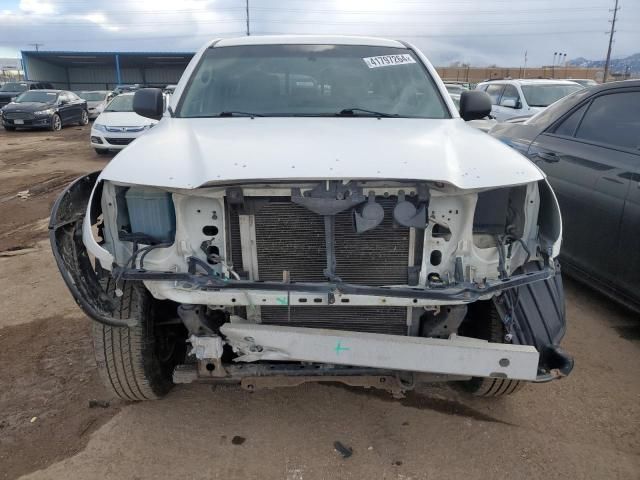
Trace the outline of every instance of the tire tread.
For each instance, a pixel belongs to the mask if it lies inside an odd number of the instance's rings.
[[[103,282],[109,295],[116,299],[118,306],[113,315],[120,319],[139,318],[139,323],[131,327],[113,327],[94,322],[92,331],[97,368],[104,384],[115,396],[128,401],[137,401],[157,399],[163,396],[170,387],[170,382],[162,381],[151,371],[150,356],[147,350],[153,347],[153,341],[146,340],[146,334],[153,323],[148,312],[149,306],[144,297],[146,292],[142,292],[139,287],[127,281],[122,288],[124,294],[119,298],[115,296],[115,282],[110,278]]]
[[[524,384],[523,381],[504,378],[485,378],[475,377],[470,380],[465,382],[463,387],[473,395],[480,397],[500,397],[513,394],[522,388]],[[487,312],[488,314],[485,339],[491,342],[500,343],[504,341],[505,330],[495,306],[491,305]],[[486,319],[477,319],[481,321]]]

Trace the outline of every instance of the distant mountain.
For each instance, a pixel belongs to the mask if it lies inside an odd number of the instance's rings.
[[[616,73],[624,73],[628,67],[632,75],[636,75],[640,74],[640,52],[627,57],[611,59],[610,66],[610,71]],[[569,61],[569,65],[577,66],[587,68],[604,68],[605,60],[590,60],[580,57]]]

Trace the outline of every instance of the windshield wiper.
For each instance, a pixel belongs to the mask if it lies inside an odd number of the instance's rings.
[[[265,115],[263,115],[254,113],[238,111],[223,111],[218,114],[218,117],[231,117],[235,116],[254,117],[261,117]]]
[[[382,117],[398,117],[398,114],[385,113],[364,109],[355,107],[353,108],[348,108],[344,109],[337,113],[337,115],[342,116],[358,116],[358,113],[363,113],[367,114],[371,116]]]

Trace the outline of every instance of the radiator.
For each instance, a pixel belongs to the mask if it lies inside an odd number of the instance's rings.
[[[303,207],[279,198],[261,207],[255,215],[256,248],[259,281],[283,281],[283,271],[288,271],[290,282],[326,282],[323,272],[326,266],[324,219]],[[354,231],[351,210],[336,215],[335,230],[336,273],[344,282],[372,286],[408,284],[407,272],[410,245],[408,228],[395,226],[392,219],[392,211],[397,201],[395,197],[379,197],[375,200],[382,205],[385,211],[384,221],[375,229],[359,234]],[[267,324],[300,326],[395,334],[406,334],[407,309],[398,307],[358,306],[309,306],[290,307],[261,307],[262,323]],[[235,266],[242,262],[238,216],[234,209],[229,209],[229,241]]]
[[[290,307],[270,306],[266,307],[262,306],[261,311],[262,324],[331,329],[400,335],[406,334],[406,308],[400,307],[364,307],[358,306],[354,307],[334,306],[294,306]]]

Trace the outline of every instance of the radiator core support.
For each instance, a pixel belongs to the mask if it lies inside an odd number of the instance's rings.
[[[408,284],[408,272],[415,259],[410,229],[393,223],[393,211],[398,199],[394,196],[387,197],[370,194],[370,201],[375,201],[383,216],[377,227],[359,233],[354,226],[352,209],[341,210],[330,218],[330,243],[327,234],[327,217],[307,208],[299,203],[315,200],[302,196],[289,198],[243,197],[243,205],[229,207],[230,249],[236,256],[240,250],[242,268],[250,280],[271,281],[318,282],[327,281],[327,273],[334,279],[357,284],[377,286]],[[262,324],[326,328],[398,335],[407,334],[407,306],[387,306],[383,299],[372,299],[364,305],[355,298],[334,298],[335,304],[321,296],[304,298],[293,295],[278,299],[279,305],[273,306],[261,299],[248,305],[246,316],[249,321]],[[365,197],[358,197],[356,203],[364,201]]]

